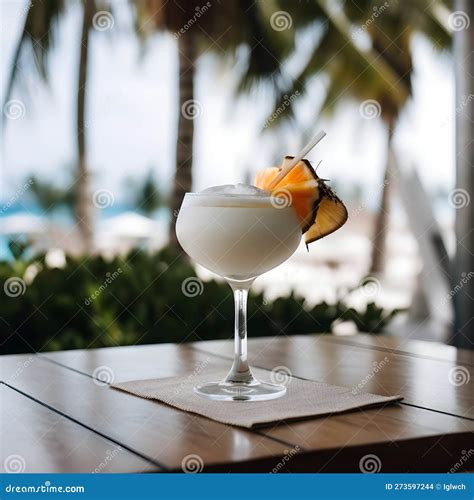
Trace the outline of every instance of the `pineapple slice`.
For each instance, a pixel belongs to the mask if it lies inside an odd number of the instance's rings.
[[[347,221],[348,215],[346,207],[340,199],[326,183],[324,179],[319,178],[311,164],[308,160],[304,159],[291,169],[289,173],[274,186],[270,187],[273,180],[284,166],[292,160],[293,156],[286,156],[281,167],[271,167],[258,172],[255,181],[255,186],[261,189],[268,190],[274,195],[290,196],[292,206],[296,211],[301,222],[302,230],[307,245],[337,230]]]

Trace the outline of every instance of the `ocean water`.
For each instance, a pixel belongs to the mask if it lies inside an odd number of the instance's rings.
[[[20,206],[14,206],[4,211],[0,211],[0,261],[9,260],[13,259],[12,255],[8,247],[9,240],[25,241],[25,237],[21,235],[6,235],[2,233],[2,219],[12,215],[31,215],[41,217],[44,215],[44,211],[39,206],[32,204],[26,205],[24,204]],[[444,239],[450,251],[454,251],[454,246],[452,230],[455,214],[455,210],[444,201],[434,198],[433,205],[436,218],[441,226]],[[128,212],[133,212],[140,213],[131,206],[126,204],[115,203],[113,206],[97,210],[96,215],[96,225],[112,217]],[[75,222],[72,216],[67,210],[56,210],[53,212],[49,212],[46,218],[48,222],[54,223],[66,228]],[[152,219],[160,223],[160,227],[165,228],[170,218],[169,210],[165,208],[160,208],[151,215]],[[406,216],[402,207],[397,203],[392,208],[392,221],[401,223],[401,226],[406,226]],[[27,252],[24,257],[31,256]],[[349,211],[351,215],[350,206]]]
[[[3,261],[11,259],[11,254],[8,247],[8,238],[4,236],[0,236],[0,260]]]
[[[71,213],[67,209],[50,212],[45,216],[43,211],[39,206],[31,204],[27,206],[15,207],[10,208],[4,212],[0,212],[0,261],[12,261],[13,257],[8,245],[10,241],[27,242],[27,238],[23,235],[19,234],[15,235],[11,234],[7,235],[3,233],[2,219],[14,215],[30,215],[40,217],[44,216],[47,222],[55,224],[62,227],[67,228],[74,224],[74,219]],[[108,219],[127,212],[131,212],[140,213],[127,204],[114,204],[113,206],[97,210],[95,222],[97,226]],[[161,223],[167,223],[169,220],[169,211],[164,208],[160,208],[151,215],[150,218]],[[26,251],[25,258],[31,257],[33,252],[31,251]]]

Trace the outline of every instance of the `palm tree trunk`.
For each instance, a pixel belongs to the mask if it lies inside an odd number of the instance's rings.
[[[25,38],[25,34],[27,27],[27,23],[28,15],[26,15],[24,25],[12,59],[11,68],[10,74],[9,73],[1,109],[4,110],[7,102],[10,100],[12,93],[14,84],[17,77],[18,71],[20,64],[20,58]],[[5,127],[6,113],[2,113],[1,121],[3,131]]]
[[[189,31],[178,39],[179,79],[179,111],[176,154],[176,169],[171,200],[170,199],[171,219],[169,234],[170,247],[180,248],[175,231],[176,218],[180,208],[184,194],[192,189],[192,171],[193,149],[194,125],[193,120],[196,115],[194,96],[194,81],[196,57],[196,42],[193,29]]]
[[[78,79],[76,135],[77,141],[78,162],[75,183],[74,204],[74,208],[77,226],[81,237],[82,249],[85,253],[90,253],[93,248],[93,239],[94,207],[92,201],[90,189],[90,176],[87,164],[86,145],[86,140],[85,107],[89,49],[89,37],[94,11],[94,0],[84,0],[83,18]]]
[[[456,239],[456,251],[454,263],[453,290],[457,290],[461,286],[454,296],[455,313],[454,342],[457,347],[474,349],[474,328],[472,328],[472,298],[474,294],[474,280],[471,273],[474,268],[474,233],[473,229],[474,219],[473,205],[474,201],[474,145],[472,139],[474,135],[474,101],[471,97],[474,93],[474,60],[472,56],[474,52],[474,28],[467,25],[466,29],[455,31],[454,36],[456,88],[456,106],[464,108],[456,114],[456,189],[450,192],[449,198],[451,205],[455,207],[456,219],[455,225]],[[455,0],[455,10],[465,15],[467,20],[474,22],[474,4],[468,0]]]
[[[384,173],[381,199],[378,212],[376,216],[372,247],[371,264],[369,274],[381,274],[384,268],[386,253],[386,237],[388,228],[389,216],[389,197],[392,171],[390,167],[393,151],[392,145],[395,121],[394,119],[386,119],[387,127],[387,156]]]

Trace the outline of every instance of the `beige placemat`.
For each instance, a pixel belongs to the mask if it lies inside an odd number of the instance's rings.
[[[278,399],[260,402],[233,401],[229,402],[207,400],[193,392],[193,387],[206,382],[222,380],[228,372],[220,370],[206,370],[202,373],[161,379],[136,380],[112,384],[112,387],[144,398],[157,400],[182,410],[198,414],[223,423],[249,428],[273,424],[287,420],[326,415],[401,400],[401,396],[381,396],[368,393],[359,393],[349,388],[305,380],[293,377],[288,378],[286,395]],[[251,369],[255,376],[262,381],[271,382],[269,370]]]

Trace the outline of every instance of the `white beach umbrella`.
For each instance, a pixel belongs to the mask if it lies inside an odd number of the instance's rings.
[[[43,217],[25,213],[6,216],[0,218],[0,234],[7,235],[34,235],[44,233],[47,229],[47,219]]]
[[[158,228],[158,225],[156,221],[148,217],[130,211],[107,219],[99,223],[97,234],[98,238],[105,237],[139,239],[150,238],[154,237]]]

